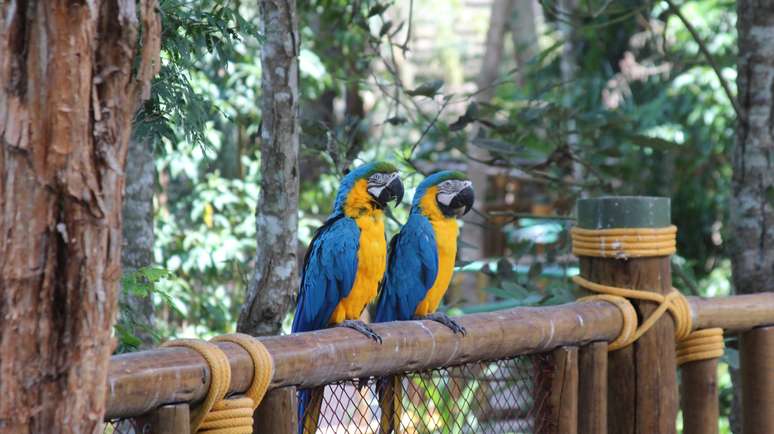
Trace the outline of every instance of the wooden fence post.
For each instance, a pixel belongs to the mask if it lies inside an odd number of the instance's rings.
[[[740,361],[742,384],[742,434],[769,434],[774,433],[774,326],[754,329],[742,334],[740,344]]]
[[[578,347],[559,347],[552,352],[554,367],[549,403],[551,412],[550,416],[551,422],[551,434],[577,434],[578,420]]]
[[[254,413],[254,421],[253,432],[263,434],[297,434],[297,428],[296,389],[293,387],[285,387],[271,390],[266,394],[261,403]]]
[[[681,366],[681,403],[683,412],[684,434],[718,434],[719,406],[719,395],[717,385],[717,375],[718,359],[708,359],[686,363]]]
[[[609,354],[608,375],[608,428],[610,433],[643,434],[672,434],[676,432],[677,394],[674,323],[666,314],[648,332],[632,345]],[[604,197],[589,199],[582,199],[577,202],[577,226],[586,229],[636,228],[658,228],[671,226],[670,203],[668,198],[644,197]],[[614,286],[666,294],[672,290],[670,260],[668,256],[661,257],[615,258],[580,257],[580,275],[593,282]],[[647,317],[658,307],[652,302],[631,301],[640,317]]]
[[[607,434],[607,374],[608,376],[607,342],[593,342],[579,349],[579,367],[578,430],[579,434]]]
[[[143,416],[136,419],[136,424],[138,428],[138,433],[167,434],[190,434],[190,419],[189,406],[186,402],[182,404],[175,404],[162,406]]]

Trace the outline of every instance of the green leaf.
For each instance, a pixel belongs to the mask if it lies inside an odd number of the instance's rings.
[[[774,186],[768,186],[766,190],[766,197],[767,201],[772,208],[774,208]]]
[[[420,96],[431,97],[435,96],[444,84],[444,80],[439,79],[434,80],[423,83],[415,89],[407,91],[406,93],[411,96]]]

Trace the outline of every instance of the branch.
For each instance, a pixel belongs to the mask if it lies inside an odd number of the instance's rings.
[[[697,44],[718,78],[722,87],[728,98],[737,116],[740,120],[743,119],[736,99],[733,95],[727,82],[722,75],[719,67],[715,59],[709,51],[706,45],[695,29],[681,12],[671,0],[665,0],[669,7],[681,21]]]

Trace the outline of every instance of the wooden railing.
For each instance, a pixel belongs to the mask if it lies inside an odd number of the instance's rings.
[[[580,432],[599,432],[606,422],[607,397],[604,392],[608,374],[606,346],[596,342],[609,342],[618,335],[622,322],[620,311],[608,302],[599,301],[547,307],[526,307],[497,312],[467,315],[459,319],[469,332],[465,337],[454,336],[445,327],[427,321],[375,324],[374,328],[383,338],[383,344],[374,343],[344,328],[261,339],[275,361],[275,372],[271,385],[274,389],[289,386],[318,386],[339,380],[457,365],[473,361],[506,358],[524,354],[542,353],[558,349],[581,348],[577,356],[564,357],[569,380],[577,385],[559,389],[571,390],[576,386],[578,392],[561,401],[563,418],[580,425]],[[695,328],[720,327],[730,331],[742,332],[740,356],[743,376],[745,434],[770,432],[774,418],[769,410],[774,402],[774,376],[772,370],[774,355],[774,328],[765,326],[774,325],[774,292],[721,298],[689,298]],[[181,348],[166,348],[113,356],[110,366],[107,393],[107,418],[119,418],[145,415],[170,404],[195,403],[203,398],[209,386],[209,373],[205,361],[194,351]],[[232,367],[231,391],[237,393],[246,390],[251,380],[252,363],[247,353],[235,344],[221,343]],[[683,366],[684,378],[695,376],[715,376],[705,365],[689,363]],[[705,391],[698,393],[688,391],[688,395],[701,399],[710,398]],[[677,390],[657,390],[660,395],[677,397]],[[165,409],[167,416],[180,418],[181,411]],[[701,412],[702,419],[713,416]]]

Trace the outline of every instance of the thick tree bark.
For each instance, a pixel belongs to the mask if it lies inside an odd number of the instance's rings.
[[[739,293],[774,291],[774,203],[774,98],[774,5],[746,0],[739,0],[738,5],[738,23],[739,53],[737,82],[742,119],[739,120],[736,145],[733,151],[733,173],[730,211],[733,277],[735,289]]]
[[[104,407],[107,366],[112,347],[111,333],[121,272],[121,212],[125,163],[131,122],[137,102],[150,93],[150,80],[158,68],[160,23],[155,0],[109,0],[84,2],[5,0],[0,6],[0,172],[0,368],[0,433],[94,433],[100,428]]]
[[[148,141],[130,140],[125,168],[126,178],[124,190],[124,201],[122,211],[123,228],[122,261],[123,273],[131,273],[143,267],[150,266],[153,262],[154,233],[153,228],[153,199],[155,187],[155,163],[152,143]],[[125,307],[119,314],[131,315],[130,321],[152,327],[153,309],[150,297],[143,297],[121,292],[120,303]],[[147,330],[140,328],[134,332],[143,343],[142,348],[150,347],[154,343],[151,335]]]
[[[253,335],[266,335],[277,334],[280,330],[282,321],[290,308],[297,285],[297,245],[299,176],[298,171],[299,132],[298,117],[298,69],[299,35],[295,0],[260,0],[261,23],[265,40],[262,46],[262,82],[261,191],[256,214],[257,248],[254,273],[248,287],[246,298],[239,317],[238,330]]]
[[[737,4],[737,24],[739,51],[737,72],[738,104],[741,111],[738,123],[736,144],[732,152],[733,167],[732,190],[730,202],[730,241],[733,279],[735,291],[740,294],[757,292],[774,291],[774,201],[774,103],[774,7],[769,2],[755,2],[751,0],[739,0]],[[738,369],[732,369],[732,378],[736,386],[731,417],[732,430],[736,433],[741,432]]]

